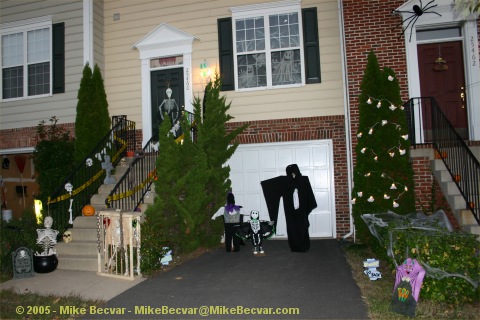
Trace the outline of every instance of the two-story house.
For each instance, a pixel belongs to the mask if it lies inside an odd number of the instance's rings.
[[[392,29],[408,16],[392,15],[392,10],[410,11],[414,1],[290,0],[175,1],[53,0],[1,1],[2,90],[0,113],[0,153],[10,161],[10,169],[2,171],[10,203],[18,202],[11,190],[20,182],[13,172],[15,155],[32,153],[35,143],[35,129],[39,122],[55,115],[65,127],[73,130],[76,110],[76,98],[84,63],[98,64],[102,71],[111,115],[124,115],[135,122],[143,145],[155,134],[160,120],[159,108],[166,99],[173,99],[176,106],[192,111],[193,97],[202,97],[206,82],[217,73],[223,77],[223,93],[231,104],[230,114],[235,118],[227,124],[230,129],[248,122],[249,128],[237,138],[241,144],[230,161],[232,186],[238,203],[250,208],[257,208],[265,218],[267,211],[260,184],[262,180],[285,174],[286,166],[295,162],[311,182],[318,206],[310,215],[311,237],[337,238],[353,236],[350,197],[354,159],[353,149],[358,119],[356,100],[368,50],[378,51],[380,63],[393,67],[401,79],[404,100],[425,94],[420,89],[424,80],[419,68],[418,49],[422,44],[437,42],[430,30],[442,30],[460,44],[464,61],[466,106],[465,139],[480,141],[479,96],[474,94],[478,78],[478,24],[475,18],[460,18],[441,0],[441,21],[433,14],[425,14],[399,39],[402,29]],[[33,183],[34,168],[30,168],[24,183]],[[286,237],[284,225],[280,217],[278,237]],[[429,167],[426,160],[419,166]],[[20,207],[13,214],[20,216]]]

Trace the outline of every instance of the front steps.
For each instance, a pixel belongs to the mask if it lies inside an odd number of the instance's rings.
[[[69,229],[72,235],[72,241],[68,243],[62,242],[57,243],[56,247],[59,263],[57,268],[65,270],[98,271],[98,267],[97,216],[79,216],[74,219],[73,227]],[[95,208],[97,213],[107,209],[105,200],[115,185],[104,185],[100,186],[98,193],[91,198],[91,205]],[[116,181],[119,181],[126,171],[133,158],[127,158],[127,165],[123,166],[117,166],[114,173],[112,175]],[[145,212],[148,206],[152,204],[155,196],[154,192],[150,192],[144,199],[145,203],[140,206],[141,212]],[[153,184],[150,189],[154,189]]]
[[[65,270],[98,271],[97,227],[97,216],[78,216],[74,221],[73,228],[69,229],[72,235],[72,241],[67,243],[65,242],[59,242],[56,246],[59,263],[57,268]]]
[[[432,159],[431,164],[432,170],[457,220],[463,231],[480,236],[480,226],[475,219],[471,211],[466,208],[465,200],[459,190],[445,166],[445,165],[441,159]]]

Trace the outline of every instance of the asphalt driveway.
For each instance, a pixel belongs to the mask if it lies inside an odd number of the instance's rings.
[[[312,240],[311,249],[305,253],[290,252],[287,241],[277,240],[264,241],[265,256],[253,256],[252,245],[248,243],[238,252],[226,253],[223,248],[204,254],[154,278],[148,279],[110,300],[95,314],[85,315],[83,319],[368,319],[367,309],[362,300],[359,289],[352,277],[351,271],[343,254],[340,243],[336,240]]]

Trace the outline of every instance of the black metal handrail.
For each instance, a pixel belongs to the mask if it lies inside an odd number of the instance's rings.
[[[433,144],[436,152],[436,156],[442,159],[453,180],[456,184],[461,194],[465,200],[466,206],[472,213],[478,224],[480,224],[480,165],[478,161],[470,150],[465,142],[457,132],[440,108],[433,97],[411,98],[404,106],[406,110],[410,138],[413,146],[416,145],[415,138],[415,128],[414,107],[418,106],[420,119],[423,119],[423,130],[424,142]]]
[[[112,190],[105,201],[107,208],[111,208],[120,209],[124,211],[135,211],[144,200],[145,195],[150,191],[151,185],[156,176],[156,162],[159,151],[159,144],[151,139],[150,139],[142,150],[141,152],[136,152],[133,160],[129,165],[128,169]]]
[[[128,150],[133,150],[136,142],[135,133],[135,123],[131,121],[127,120],[126,116],[114,116],[112,119],[112,128],[100,141],[97,145],[60,185],[55,192],[51,194],[48,200],[46,209],[54,220],[54,227],[62,233],[67,227],[73,223],[73,219],[82,214],[82,209],[84,205],[89,204],[92,195],[96,193],[100,185],[103,184],[106,173],[102,165],[105,160],[105,155],[109,155],[112,166],[116,165]],[[67,185],[72,187],[67,189]]]

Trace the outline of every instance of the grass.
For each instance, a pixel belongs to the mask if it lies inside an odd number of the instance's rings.
[[[369,279],[367,275],[364,274],[363,261],[369,258],[376,258],[370,249],[363,245],[346,244],[344,247],[345,256],[352,270],[353,277],[360,289],[362,296],[368,307],[370,319],[375,320],[405,320],[406,316],[401,315],[390,311],[390,303],[393,293],[393,288],[395,281],[395,273],[391,272],[388,267],[380,262],[380,268],[377,269],[382,273],[382,278],[374,281]],[[421,319],[479,319],[479,315],[480,305],[478,301],[474,304],[470,305],[455,306],[444,303],[440,303],[422,299],[422,294],[420,290],[420,296],[416,308],[416,318]]]
[[[395,276],[385,265],[380,264],[381,279],[372,281],[364,274],[363,261],[368,258],[376,258],[367,246],[347,244],[343,246],[346,258],[351,267],[353,277],[360,289],[363,298],[368,307],[370,320],[405,320],[406,316],[394,313],[389,310]],[[30,293],[22,294],[9,290],[2,290],[0,294],[0,319],[74,319],[80,317],[75,315],[53,313],[47,314],[39,314],[40,309],[35,310],[35,314],[29,315],[24,313],[20,316],[15,309],[20,306],[24,308],[31,306],[50,306],[52,310],[59,310],[59,306],[73,306],[79,308],[87,308],[91,306],[102,306],[106,302],[97,300],[83,300],[76,296],[59,297],[51,295],[45,296]],[[420,298],[416,310],[416,319],[479,319],[480,304],[454,306],[443,303],[438,303],[422,299],[420,291]],[[157,275],[162,272],[166,272],[188,260],[193,259],[208,251],[202,249],[177,259],[175,264],[161,270],[153,276]],[[11,276],[1,275],[0,280],[2,282],[11,279]]]

